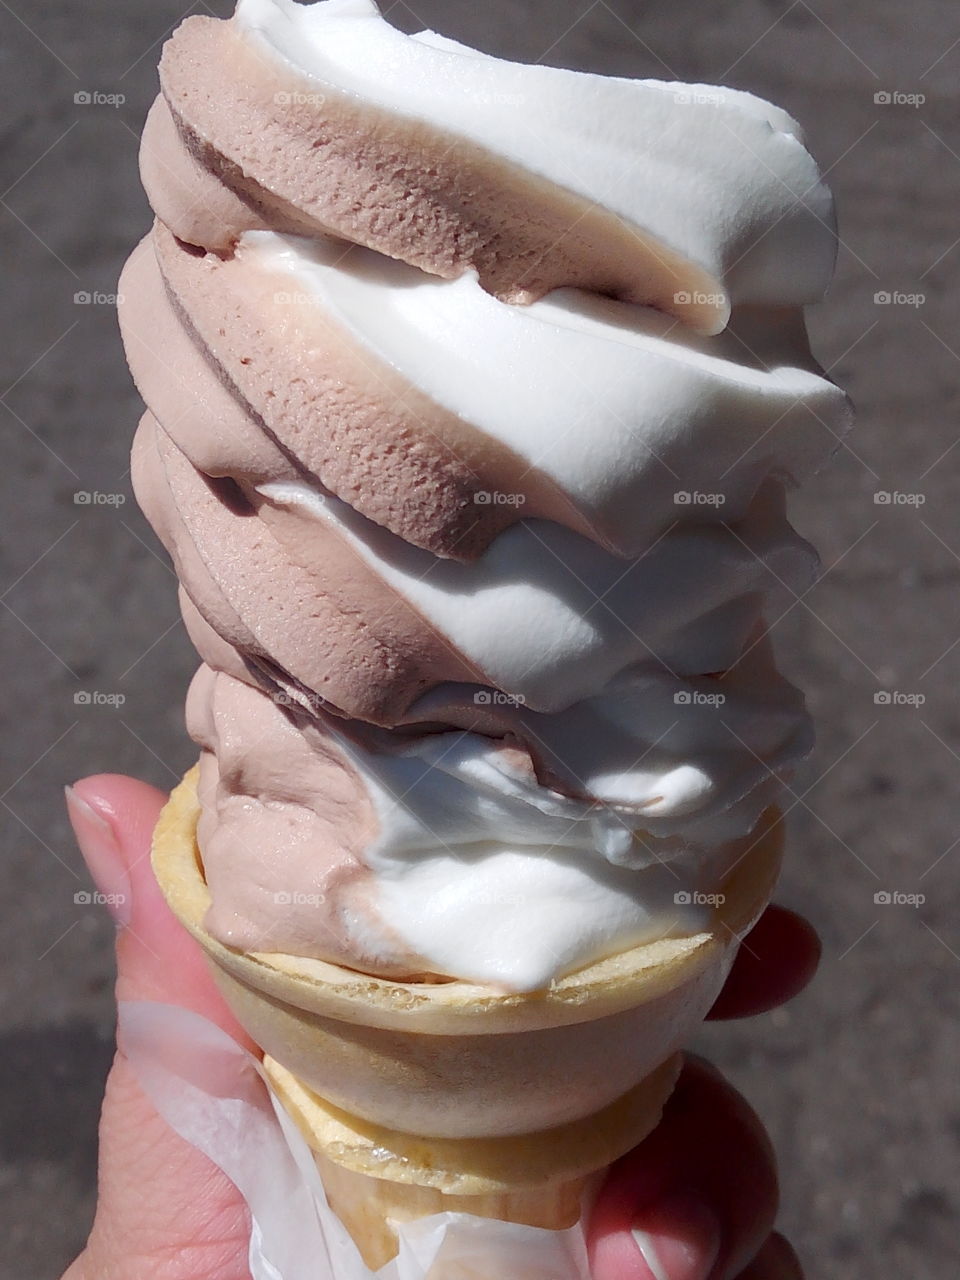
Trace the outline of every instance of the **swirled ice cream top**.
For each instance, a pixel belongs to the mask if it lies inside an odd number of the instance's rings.
[[[177,565],[187,627],[205,663],[189,697],[189,727],[202,748],[200,845],[213,901],[208,927],[231,946],[320,957],[393,977],[431,972],[526,989],[633,943],[704,927],[704,904],[811,742],[801,698],[777,672],[763,626],[790,608],[812,581],[816,557],[785,520],[784,488],[811,474],[846,428],[847,402],[810,356],[801,309],[827,286],[834,254],[831,201],[792,119],[748,93],[626,80],[500,62],[431,34],[401,36],[367,0],[241,0],[232,22],[188,18],[163,51],[160,97],[145,129],[141,170],[159,222],[127,266],[121,319],[131,367],[148,407],[133,454],[138,497]]]
[[[830,281],[835,253],[832,199],[789,114],[748,93],[726,88],[600,76],[495,59],[428,31],[406,37],[383,20],[373,0],[334,0],[306,6],[291,0],[240,0],[235,18],[242,28],[312,80],[470,141],[542,180],[598,204],[705,274],[716,292],[714,330],[727,318],[730,301],[797,304],[818,299]]]

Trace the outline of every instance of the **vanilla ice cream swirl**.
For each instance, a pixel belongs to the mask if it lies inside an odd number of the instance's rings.
[[[848,425],[847,401],[811,358],[801,310],[827,287],[836,250],[831,201],[794,121],[765,102],[734,90],[617,79],[501,62],[429,33],[403,37],[365,0],[241,0],[233,21],[190,17],[166,46],[141,164],[158,222],[126,266],[121,317],[130,364],[148,407],[133,450],[137,497],[177,565],[186,624],[204,663],[188,699],[188,726],[202,748],[200,847],[213,902],[208,927],[230,946],[324,958],[377,974],[458,976],[524,990],[640,941],[703,928],[709,898],[812,741],[801,696],[778,674],[765,629],[813,583],[817,557],[786,521],[784,491],[817,469]]]

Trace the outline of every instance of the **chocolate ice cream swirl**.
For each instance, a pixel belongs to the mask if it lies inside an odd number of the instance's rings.
[[[801,309],[826,287],[834,254],[830,200],[790,118],[747,94],[508,65],[429,34],[401,37],[366,0],[242,0],[233,21],[188,18],[163,51],[160,96],[145,130],[141,166],[158,222],[125,268],[121,319],[131,368],[148,407],[133,450],[137,497],[177,565],[187,626],[204,663],[188,702],[189,727],[203,749],[201,849],[213,899],[209,927],[231,946],[312,956],[391,976],[426,972],[528,988],[640,940],[703,927],[693,890],[716,885],[811,742],[801,696],[777,673],[764,628],[811,585],[816,556],[786,521],[783,492],[818,466],[847,425],[846,399],[812,361]]]

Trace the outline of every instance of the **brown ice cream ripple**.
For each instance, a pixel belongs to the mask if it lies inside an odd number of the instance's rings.
[[[133,278],[122,286],[121,316],[134,373],[150,407],[197,465],[211,474],[247,475],[253,483],[306,477],[404,539],[437,555],[468,559],[481,553],[501,530],[518,518],[518,506],[482,505],[476,495],[497,491],[522,492],[524,515],[553,519],[589,535],[589,524],[557,485],[501,444],[437,404],[370,352],[320,309],[288,304],[290,279],[250,266],[237,256],[202,255],[183,247],[159,221],[154,228],[152,248],[159,270],[144,263],[150,249],[142,246],[127,269]],[[189,410],[170,385],[169,360],[151,336],[156,315],[168,330],[178,322],[184,332],[174,339],[192,395],[200,382],[220,407],[229,393],[236,403],[225,425]]]
[[[706,273],[606,210],[550,184],[472,142],[329,89],[320,96],[310,80],[243,37],[232,24],[204,17],[188,18],[165,47],[159,70],[170,121],[160,109],[151,117],[145,139],[144,183],[156,211],[177,236],[207,248],[228,249],[245,230],[262,229],[337,235],[448,279],[475,268],[484,287],[506,302],[529,302],[560,286],[580,287],[680,314],[686,322],[715,326],[716,306],[677,305],[677,293],[715,295],[718,285]],[[204,217],[212,180],[226,188],[233,199],[217,196]]]
[[[300,480],[304,473],[236,395],[199,346],[184,315],[175,309],[164,283],[151,236],[142,240],[128,261],[121,276],[119,316],[129,364],[139,392],[153,414],[161,416],[165,430],[199,471],[211,476],[229,476],[256,484],[272,480]]]
[[[190,17],[166,46],[161,64],[162,94],[149,114],[141,154],[143,180],[159,221],[126,266],[121,319],[131,368],[148,407],[133,447],[134,481],[139,502],[175,562],[188,632],[204,662],[188,695],[188,728],[202,749],[200,848],[214,903],[206,925],[231,947],[313,956],[395,978],[423,972],[424,962],[380,918],[375,877],[363,856],[381,834],[370,792],[345,742],[385,757],[453,729],[481,735],[531,786],[591,806],[589,737],[603,734],[612,776],[633,743],[629,730],[607,732],[603,710],[579,703],[560,710],[503,699],[495,677],[434,624],[349,537],[348,521],[322,518],[259,489],[288,483],[337,500],[392,537],[443,561],[479,562],[517,521],[551,521],[599,546],[604,541],[557,483],[474,425],[434,402],[322,308],[285,305],[291,277],[245,261],[240,236],[254,230],[343,238],[447,279],[475,269],[484,288],[506,302],[527,303],[562,285],[582,288],[677,313],[677,292],[714,293],[716,282],[610,214],[465,140],[332,91],[319,103],[309,81],[241,36],[234,24]],[[810,554],[797,538],[753,542],[746,531],[744,565],[718,551],[716,574],[685,612],[671,599],[671,636],[640,637],[619,672],[677,666],[675,678],[721,673],[762,642],[759,623],[769,580],[798,581]],[[764,647],[764,661],[733,676],[729,688],[749,718],[754,754],[729,771],[730,806],[771,803],[809,733],[800,697],[778,676]],[[707,331],[717,315],[685,304],[682,319]],[[495,491],[521,496],[522,503],[495,506],[476,499]],[[684,854],[683,838],[673,836],[663,852]]]
[[[403,738],[363,730],[357,721],[336,728],[258,690],[204,664],[195,676],[186,705],[189,731],[202,748],[199,792],[202,808],[198,834],[213,903],[206,924],[227,945],[254,952],[280,952],[328,961],[405,980],[423,980],[422,961],[382,919],[377,911],[377,883],[364,854],[382,835],[382,820],[355,759],[382,746],[389,756],[403,752]],[[637,869],[608,874],[643,877],[644,866],[654,871],[678,858],[701,869],[692,874],[722,877],[749,845],[749,837],[731,839],[720,847],[639,832],[636,841]],[[543,762],[508,740],[493,749],[513,776],[539,778],[544,786],[559,784],[564,795],[586,799],[566,768],[558,779],[542,773]],[[764,785],[764,797],[775,795],[779,781],[772,772]],[[615,758],[619,746],[604,743],[601,748]],[[580,732],[575,711],[567,732]]]
[[[202,807],[198,828],[213,905],[205,924],[219,939],[240,950],[283,951],[333,961],[358,969],[374,968],[387,977],[406,978],[419,973],[420,961],[378,917],[374,882],[362,851],[377,835],[379,823],[359,773],[334,740],[284,713],[263,694],[203,665],[196,674],[187,699],[187,727],[202,749],[198,790]],[[369,951],[362,950],[362,939],[369,938]],[[263,921],[277,922],[275,931]]]
[[[337,525],[302,518],[264,501],[231,481],[202,476],[148,412],[137,435],[133,457],[134,483],[139,501],[172,556],[184,589],[206,624],[245,661],[245,679],[301,693],[301,703],[388,728],[417,721],[454,723],[468,729],[477,723],[476,690],[496,686],[490,672],[472,660],[366,563]],[[753,568],[751,541],[767,537],[762,525],[747,535],[736,594],[732,583],[686,602],[685,612],[672,614],[670,629],[651,617],[646,640],[624,626],[621,642],[628,642],[621,663],[685,663],[684,633],[691,632],[692,654],[709,656],[711,670],[731,664],[748,641],[760,608],[757,596],[763,567]],[[794,579],[808,553],[787,543],[767,551],[770,573]],[[439,686],[459,686],[459,712],[416,709],[420,699]],[[219,667],[208,640],[197,647]],[[740,554],[734,540],[725,555]]]
[[[141,425],[134,448],[133,475],[138,500],[171,554],[184,588],[208,623],[233,647],[294,674],[297,682],[343,713],[382,724],[395,723],[418,696],[442,680],[482,682],[482,673],[465,660],[400,597],[393,592],[336,536],[316,529],[324,565],[322,578],[302,569],[230,481],[214,482],[196,470],[148,414]]]

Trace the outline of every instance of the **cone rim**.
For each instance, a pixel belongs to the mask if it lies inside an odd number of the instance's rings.
[[[547,990],[506,994],[464,979],[438,983],[398,981],[358,972],[329,962],[277,953],[248,953],[226,946],[207,931],[203,924],[210,901],[196,837],[200,806],[197,793],[199,766],[192,767],[172,793],[159,818],[153,837],[152,860],[156,878],[172,911],[202,947],[212,964],[252,989],[293,1008],[346,1021],[430,1034],[483,1034],[573,1024],[613,1014],[659,998],[696,977],[725,954],[751,928],[771,897],[783,854],[782,816],[773,808],[763,815],[750,846],[721,886],[722,903],[715,908],[711,929],[688,937],[663,939],[636,946],[556,980]]]

